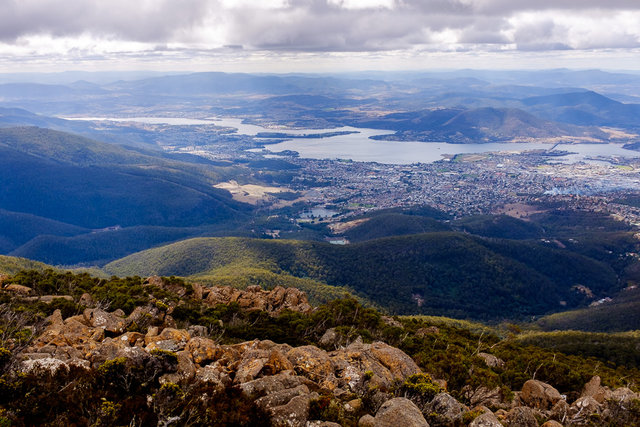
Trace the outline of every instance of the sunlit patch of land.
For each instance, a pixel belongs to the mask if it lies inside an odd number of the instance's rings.
[[[506,204],[496,210],[495,214],[504,214],[516,218],[526,220],[530,216],[534,214],[545,212],[546,210],[541,209],[538,207],[531,205],[519,203],[514,203],[512,204]]]
[[[242,185],[232,179],[231,181],[218,184],[214,187],[226,190],[230,192],[234,200],[255,205],[260,202],[270,200],[274,197],[271,194],[289,191],[288,189],[279,187],[271,187],[252,184],[246,184]]]
[[[348,230],[349,230],[368,221],[371,218],[363,218],[346,222],[334,223],[329,225],[329,227],[334,234],[341,234]]]

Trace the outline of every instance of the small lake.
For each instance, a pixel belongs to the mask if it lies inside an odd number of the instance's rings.
[[[455,144],[432,142],[406,141],[385,141],[372,139],[370,137],[394,133],[392,131],[362,128],[345,127],[326,129],[290,129],[279,127],[267,127],[243,123],[241,118],[215,117],[203,119],[152,117],[108,118],[88,117],[90,118],[70,118],[74,120],[129,122],[175,125],[211,125],[235,128],[238,134],[254,136],[262,132],[278,132],[294,135],[316,134],[342,132],[356,132],[345,135],[330,136],[322,138],[294,138],[270,145],[267,138],[262,138],[266,148],[249,150],[256,152],[276,153],[287,150],[298,152],[301,158],[324,159],[348,159],[356,161],[395,164],[430,163],[443,159],[445,155],[467,154],[491,152],[508,152],[517,153],[534,150],[548,150],[553,147],[553,143],[497,143],[475,144]],[[603,159],[590,160],[596,158],[625,157],[632,158],[640,158],[640,152],[624,149],[621,144],[558,144],[553,151],[566,151],[572,154],[550,158],[550,162],[563,163],[572,163],[583,161],[598,163]]]
[[[303,211],[300,215],[300,218],[310,219],[313,218],[328,218],[338,214],[340,212],[321,207],[315,207],[311,209]]]

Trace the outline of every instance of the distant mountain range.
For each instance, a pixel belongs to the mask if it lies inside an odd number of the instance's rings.
[[[450,73],[379,74],[367,75],[268,75],[213,73],[198,73],[158,76],[135,80],[122,80],[109,83],[82,80],[70,84],[10,83],[0,84],[0,100],[3,106],[21,108],[47,115],[119,116],[137,114],[144,110],[149,115],[165,115],[170,112],[200,116],[223,115],[248,116],[285,125],[308,127],[366,126],[397,131],[395,139],[466,143],[568,137],[608,141],[617,139],[597,128],[603,126],[620,128],[633,133],[637,132],[640,107],[640,75],[593,71],[550,70],[545,72],[483,72],[470,70]],[[87,124],[57,122],[44,117],[27,117],[21,112],[0,111],[0,125],[18,124],[43,126],[90,135],[91,129]],[[604,90],[616,99],[604,95],[596,90]],[[617,88],[623,93],[611,92]]]
[[[394,130],[398,132],[393,136],[381,136],[380,139],[410,140],[457,143],[477,143],[503,141],[528,141],[542,138],[547,139],[566,137],[592,138],[606,140],[610,137],[604,132],[594,127],[583,127],[555,122],[548,120],[541,119],[520,109],[511,108],[503,109],[487,107],[466,110],[450,109],[431,110],[391,114],[372,121],[360,123],[363,127],[370,127]]]
[[[529,111],[543,118],[579,125],[592,126],[603,126],[622,127],[634,129],[640,128],[640,104],[625,104],[611,99],[592,91],[579,92],[551,95],[527,98],[521,101],[525,106],[529,107]]]

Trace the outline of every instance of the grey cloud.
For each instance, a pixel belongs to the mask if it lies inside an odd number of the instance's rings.
[[[112,36],[122,39],[148,42],[169,41],[175,32],[197,26],[207,14],[214,2],[201,0],[183,0],[179,1],[165,0],[132,0],[93,1],[89,0],[8,0],[0,16],[0,39],[9,40],[32,34],[50,34],[57,37],[68,36],[75,36],[82,33],[92,33],[97,35]]]
[[[22,36],[34,34],[50,34],[56,37],[75,36],[84,33],[125,41],[138,41],[154,45],[156,51],[169,51],[167,44],[177,42],[196,45],[226,46],[230,49],[289,51],[375,51],[401,49],[438,43],[440,32],[451,30],[460,35],[456,44],[485,45],[515,44],[519,49],[528,50],[588,47],[596,43],[575,46],[567,38],[567,31],[550,21],[513,28],[509,20],[515,14],[527,11],[572,10],[574,14],[591,13],[595,11],[640,10],[640,0],[606,0],[599,0],[395,0],[393,8],[376,8],[348,10],[324,0],[291,0],[282,8],[258,9],[248,6],[225,9],[215,0],[53,0],[6,0],[7,4],[0,15],[0,40],[14,41]],[[225,40],[207,40],[202,29],[205,25],[219,25],[226,30]],[[639,42],[632,34],[619,40],[602,41],[605,46],[637,46]]]
[[[460,35],[456,43],[481,45],[510,44],[528,50],[547,46],[551,49],[577,48],[567,38],[567,32],[558,27],[545,34],[544,28],[514,28],[509,19],[519,12],[557,10],[565,12],[570,9],[572,14],[588,16],[604,11],[610,14],[618,10],[640,9],[640,0],[610,0],[604,7],[602,0],[517,0],[395,0],[395,8],[346,10],[322,0],[290,0],[288,6],[279,10],[254,13],[251,9],[235,10],[228,17],[231,26],[229,43],[260,49],[312,51],[364,51],[402,49],[424,44],[437,43],[439,32],[451,30]]]

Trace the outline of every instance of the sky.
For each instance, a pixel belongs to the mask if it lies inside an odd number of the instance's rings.
[[[318,72],[377,70],[413,70],[461,68],[498,69],[556,68],[640,70],[640,0],[2,0],[0,11],[0,72],[85,70],[90,71],[146,70],[173,71]]]

